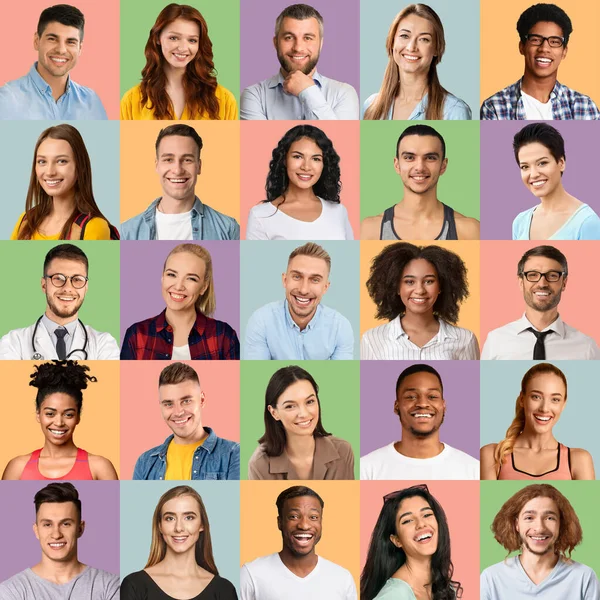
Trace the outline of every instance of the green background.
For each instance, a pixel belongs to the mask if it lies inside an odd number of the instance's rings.
[[[219,83],[233,93],[239,105],[240,85],[240,13],[238,0],[192,0],[185,3],[198,9],[208,24],[208,34],[213,45],[213,57]],[[149,33],[160,11],[170,3],[165,0],[121,0],[120,45],[121,58],[120,69],[120,95],[141,82],[141,72],[146,63],[144,53]]]
[[[402,181],[394,168],[393,161],[395,157],[397,140],[406,127],[418,123],[403,121],[360,121],[361,133],[361,189],[361,219],[379,214],[402,199],[403,193]],[[466,216],[479,219],[480,209],[479,134],[479,121],[421,121],[431,126],[442,135],[446,144],[447,170],[440,178],[438,184],[438,199]]]
[[[598,553],[597,541],[600,535],[600,521],[597,517],[597,484],[592,481],[553,481],[549,483],[565,495],[573,507],[580,521],[583,532],[583,541],[573,552],[572,559],[593,568],[596,572],[600,572],[600,553]],[[494,538],[490,528],[494,518],[506,500],[518,491],[527,485],[535,482],[511,481],[481,481],[480,489],[480,570],[505,559],[507,552]],[[542,481],[534,483],[546,483]]]
[[[360,378],[360,361],[241,361],[240,431],[241,447],[240,477],[247,480],[248,474],[247,466],[250,458],[258,445],[257,440],[264,434],[264,422],[265,390],[272,375],[279,369],[287,365],[298,364],[313,376],[319,388],[319,396],[323,425],[326,431],[349,442],[352,446],[355,458],[355,479],[359,478],[360,431],[359,421]]]
[[[46,306],[46,299],[41,287],[41,280],[45,255],[53,247],[63,242],[53,241],[4,241],[0,242],[0,262],[3,266],[5,277],[15,280],[5,284],[5,292],[19,290],[9,301],[9,293],[4,294],[4,304],[0,313],[0,336],[14,329],[26,327],[33,324],[44,313]],[[119,243],[112,241],[76,241],[71,243],[82,248],[89,260],[88,290],[78,317],[86,324],[101,332],[108,332],[119,341],[119,304],[120,292]]]

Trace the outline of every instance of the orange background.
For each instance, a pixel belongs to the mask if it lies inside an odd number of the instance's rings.
[[[216,210],[234,218],[239,222],[240,216],[240,205],[239,122],[215,121],[189,121],[184,123],[193,126],[203,140],[203,148],[201,152],[202,167],[196,186],[196,194],[200,200]],[[155,169],[156,154],[155,149],[156,139],[161,129],[182,121],[121,121],[121,222],[126,220],[146,210],[151,202],[162,195],[159,177]]]
[[[97,383],[88,383],[88,388],[83,391],[83,400],[80,424],[76,428],[73,438],[76,445],[93,454],[97,454],[109,458],[119,474],[119,429],[120,425],[119,404],[119,361],[98,360],[98,361],[78,361],[91,367],[88,374],[98,377]],[[12,426],[5,428],[0,446],[0,467],[3,471],[9,460],[18,455],[24,455],[42,447],[45,439],[40,425],[36,420],[35,400],[37,389],[29,386],[30,374],[34,372],[33,364],[42,364],[42,361],[0,361],[0,378],[4,387],[4,404],[10,406],[10,410]]]
[[[445,248],[458,254],[464,261],[468,271],[467,275],[470,295],[460,308],[458,326],[465,328],[473,332],[481,343],[480,334],[480,297],[479,293],[480,285],[480,260],[479,255],[480,241],[435,241],[435,245]],[[376,306],[369,296],[366,286],[366,282],[368,278],[372,259],[387,245],[399,242],[368,241],[362,240],[360,246],[360,327],[361,335],[368,329],[385,324],[385,320],[375,320]],[[433,245],[422,241],[411,242],[422,246]]]
[[[519,38],[516,25],[521,13],[534,3],[530,0],[504,0],[501,4],[488,1],[480,3],[481,28],[480,33],[480,79],[481,101],[519,80],[524,73],[524,58],[518,51]],[[579,0],[561,0],[557,4],[569,15],[574,29],[569,41],[567,57],[561,62],[558,73],[558,80],[563,84],[591,97],[596,103],[600,102],[600,72],[599,68],[600,44],[598,40],[598,22],[600,22],[600,5],[596,2],[587,2]]]
[[[172,432],[162,418],[158,394],[158,383],[160,372],[169,364],[164,361],[121,361],[121,462],[123,473],[122,478],[131,480],[136,460],[144,452],[163,443]],[[202,414],[203,425],[213,428],[217,436],[239,442],[239,390],[240,384],[239,361],[206,361],[200,362],[182,361],[193,367],[199,375],[201,386],[205,394],[206,402]]]
[[[248,215],[251,207],[266,199],[265,185],[273,150],[277,147],[278,143],[287,131],[299,123],[292,121],[244,121],[242,126],[241,141],[241,180],[242,184],[241,201],[241,238],[245,240]],[[360,134],[360,121],[304,121],[299,124],[309,124],[319,128],[330,138],[336,151],[340,157],[340,165],[342,189],[340,195],[341,203],[346,207],[355,238],[359,240],[360,210],[360,159],[359,152]]]

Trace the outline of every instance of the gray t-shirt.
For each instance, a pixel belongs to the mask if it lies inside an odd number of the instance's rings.
[[[111,573],[87,566],[84,571],[65,584],[56,584],[38,576],[29,567],[0,584],[0,600],[119,600],[119,577]]]

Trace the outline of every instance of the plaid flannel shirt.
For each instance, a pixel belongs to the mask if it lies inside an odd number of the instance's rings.
[[[552,107],[553,120],[600,120],[600,111],[592,99],[561,84],[557,81],[550,96]],[[495,94],[483,102],[480,113],[480,120],[526,120],[525,110],[521,94],[521,79],[519,81]]]
[[[157,316],[132,325],[127,329],[121,350],[121,360],[166,360],[171,359],[173,348],[173,329],[166,320],[166,310]],[[236,333],[232,327],[226,323],[207,317],[201,313],[197,313],[196,320],[189,334],[188,343],[192,360],[238,360],[240,356],[240,344]]]

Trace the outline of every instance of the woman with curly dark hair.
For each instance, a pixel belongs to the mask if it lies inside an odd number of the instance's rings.
[[[126,92],[121,101],[121,120],[152,120],[156,119],[181,120],[237,120],[237,103],[232,93],[217,83],[213,58],[212,43],[208,35],[208,26],[200,12],[192,6],[171,3],[162,10],[150,32],[145,49],[146,65],[142,71],[142,82]]]
[[[267,199],[252,208],[249,213],[246,239],[333,240],[354,239],[346,208],[340,202],[340,158],[326,134],[318,128],[310,125],[298,125],[287,131],[273,151],[266,183]]]
[[[404,242],[398,242],[385,247],[372,261],[369,278],[366,284],[370,296],[377,306],[376,319],[387,319],[389,323],[366,331],[361,340],[361,359],[400,360],[444,359],[451,360],[478,360],[480,354],[477,339],[472,332],[454,325],[458,320],[459,306],[468,296],[467,269],[462,259],[455,253],[435,245],[419,246]]]
[[[75,445],[73,439],[75,429],[80,422],[83,399],[82,390],[86,389],[89,382],[97,382],[96,377],[88,375],[89,367],[73,361],[55,361],[35,365],[29,385],[37,388],[36,403],[36,417],[45,437],[44,447],[24,455],[13,458],[6,467],[2,480],[111,480],[118,479],[114,466],[107,458],[90,454]]]
[[[372,534],[365,565],[360,580],[360,600],[453,600],[462,596],[462,588],[459,582],[452,580],[453,568],[451,559],[449,530],[445,514],[441,506],[429,491],[427,485],[421,484],[388,494],[383,498],[384,503]]]

